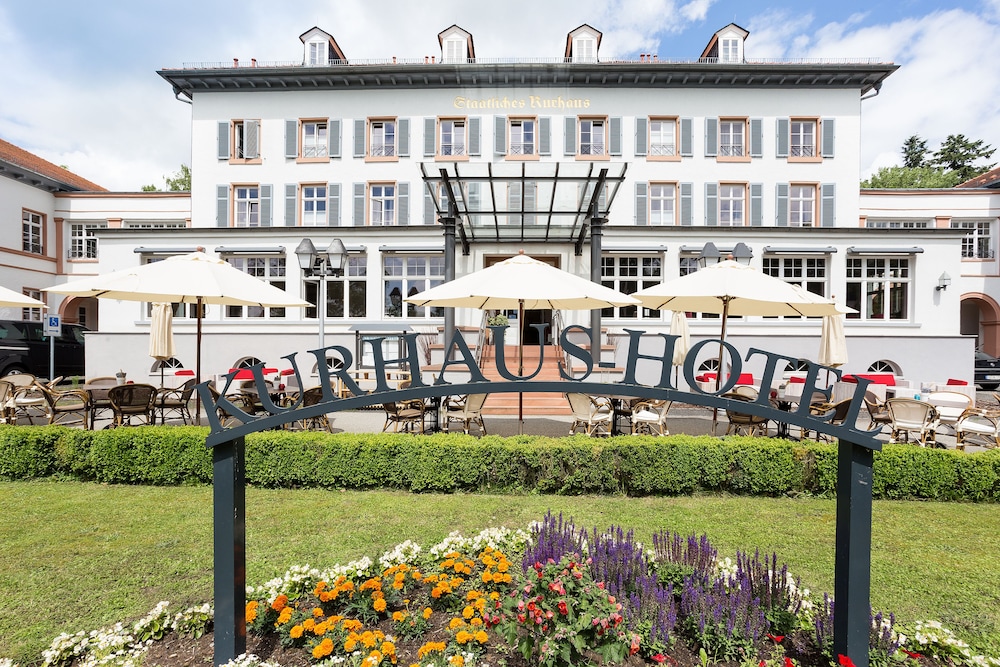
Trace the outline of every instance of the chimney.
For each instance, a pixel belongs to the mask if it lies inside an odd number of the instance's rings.
[[[233,58],[233,66],[234,68],[238,68],[239,67],[239,63],[238,58]]]

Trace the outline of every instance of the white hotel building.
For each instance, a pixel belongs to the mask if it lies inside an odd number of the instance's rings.
[[[294,250],[305,237],[322,249],[339,237],[350,253],[344,276],[326,277],[325,341],[356,349],[361,337],[414,331],[436,336],[445,324],[443,310],[409,306],[401,299],[445,280],[446,250],[441,217],[448,213],[447,186],[454,194],[458,230],[454,266],[459,277],[521,251],[628,293],[693,271],[707,241],[725,253],[748,247],[752,266],[857,309],[846,319],[851,371],[890,370],[913,380],[971,379],[974,347],[1000,353],[996,244],[1000,191],[988,187],[908,192],[858,190],[862,111],[897,66],[872,60],[776,62],[744,55],[745,30],[730,24],[714,35],[702,55],[687,61],[601,59],[601,32],[584,24],[568,34],[564,54],[508,58],[476,53],[472,35],[455,25],[438,34],[439,54],[419,59],[350,60],[330,35],[315,27],[301,35],[302,58],[286,63],[242,62],[187,64],[158,72],[192,113],[191,195],[84,192],[79,184],[49,189],[46,203],[29,202],[24,179],[1,179],[8,216],[34,210],[45,228],[40,273],[29,278],[9,261],[4,263],[3,284],[36,288],[204,247],[252,274],[316,303],[318,279],[300,270]],[[219,374],[249,358],[281,365],[280,356],[317,346],[317,309],[267,309],[209,306],[205,315],[204,373]],[[49,297],[49,304],[71,322],[82,317],[96,333],[88,335],[88,375],[104,375],[122,368],[133,378],[158,377],[147,351],[148,310],[139,303]],[[819,349],[818,320],[749,317],[731,320],[726,338],[744,352],[752,346],[814,359]],[[621,307],[601,313],[608,357],[626,328],[668,333],[671,313]],[[178,363],[194,367],[194,313],[177,310]],[[719,317],[692,314],[694,339],[718,337]],[[455,325],[479,328],[481,312],[458,308]],[[562,323],[591,325],[590,312],[563,312]],[[552,322],[552,312],[533,312],[525,320]],[[33,253],[12,248],[19,262]]]

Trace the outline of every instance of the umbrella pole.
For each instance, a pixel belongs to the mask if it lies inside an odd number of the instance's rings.
[[[198,296],[196,303],[197,312],[196,315],[196,384],[201,384],[201,351],[202,329],[202,297]],[[196,409],[195,424],[201,426],[201,409],[200,392],[196,392]]]
[[[718,357],[716,375],[716,391],[717,393],[721,385],[721,375],[723,371],[724,341],[725,342],[727,320],[730,298],[728,297],[723,297],[723,304],[722,321],[719,352]],[[713,417],[712,432],[713,436],[717,435],[717,428],[718,408],[713,406]]]
[[[519,325],[518,340],[518,354],[519,360],[518,373],[519,377],[523,376],[523,343],[524,321],[524,303],[523,299],[519,299],[518,304],[518,321]],[[523,393],[518,391],[518,409],[519,435],[523,433]]]

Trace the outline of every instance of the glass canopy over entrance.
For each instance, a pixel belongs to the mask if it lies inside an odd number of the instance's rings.
[[[511,242],[544,241],[573,242],[580,255],[593,218],[607,219],[610,208],[623,182],[628,165],[623,163],[575,162],[525,162],[497,163],[425,162],[420,165],[427,195],[425,205],[434,207],[437,217],[456,217],[456,231],[466,254],[472,241]]]

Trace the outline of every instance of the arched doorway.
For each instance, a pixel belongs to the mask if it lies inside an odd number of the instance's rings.
[[[976,336],[977,343],[976,348],[993,356],[1000,356],[1000,304],[990,296],[982,293],[969,293],[963,295],[961,300],[960,333],[964,335]]]
[[[60,305],[59,312],[61,320],[66,323],[70,323],[79,324],[91,331],[97,331],[99,328],[98,313],[98,300],[94,297],[71,297],[64,300]]]

